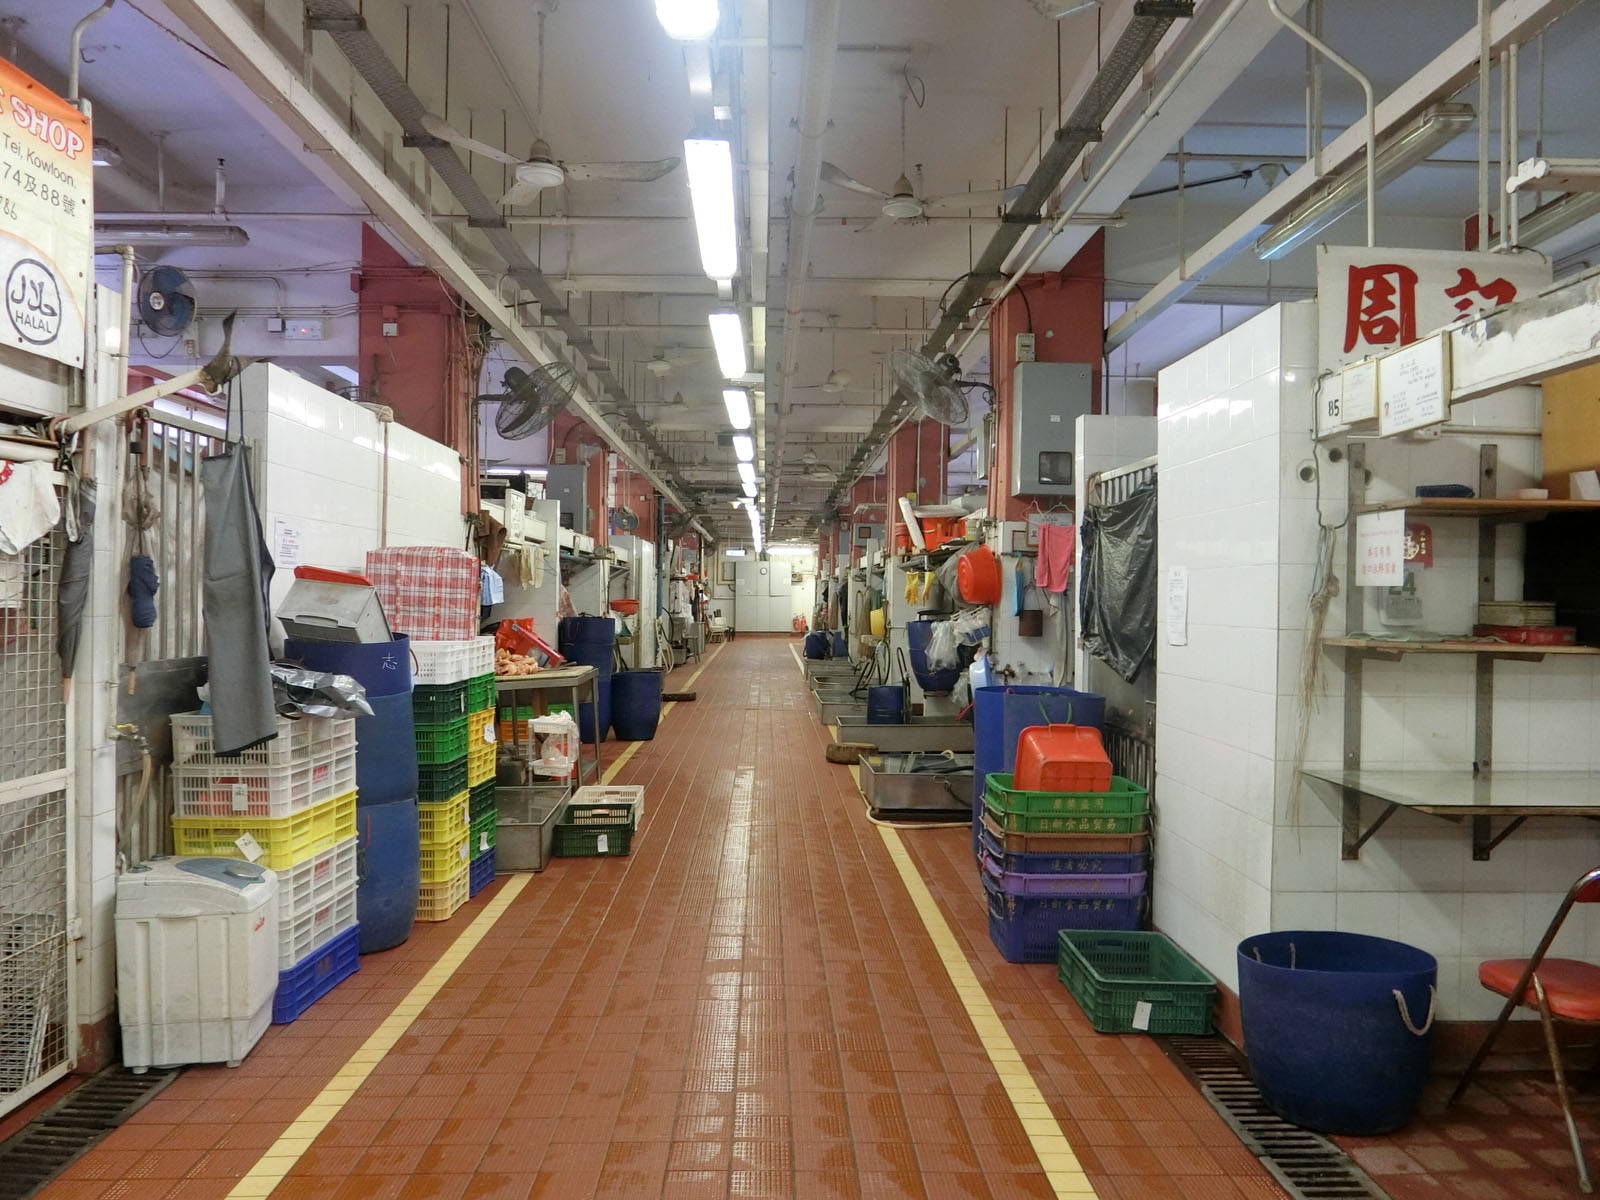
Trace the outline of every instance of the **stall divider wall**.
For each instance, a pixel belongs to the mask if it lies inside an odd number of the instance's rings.
[[[528,513],[543,524],[550,540],[545,547],[546,559],[542,577],[525,589],[521,584],[519,575],[509,554],[502,554],[500,570],[504,584],[504,601],[490,609],[490,618],[495,621],[513,618],[528,618],[533,621],[535,631],[553,647],[557,644],[559,601],[561,582],[555,538],[560,525],[560,503],[552,498],[528,502]]]

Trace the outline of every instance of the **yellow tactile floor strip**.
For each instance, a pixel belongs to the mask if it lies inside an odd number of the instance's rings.
[[[1080,1198],[1097,1196],[1091,1183],[977,977],[896,830],[878,826],[881,837],[962,1002],[1056,1196]]]
[[[387,1055],[531,880],[530,875],[511,875],[501,889],[371,1035],[229,1193],[229,1200],[260,1200],[271,1195],[325,1127],[336,1117],[379,1062]]]

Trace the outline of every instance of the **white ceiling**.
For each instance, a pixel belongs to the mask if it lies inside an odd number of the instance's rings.
[[[160,257],[195,273],[206,311],[242,308],[245,352],[269,353],[317,378],[322,363],[357,367],[349,271],[359,258],[361,200],[312,155],[155,0],[122,1],[87,33],[82,89],[95,103],[96,131],[122,148],[124,166],[96,175],[101,211],[154,211],[156,131],[164,129],[168,211],[210,210],[216,159],[226,159],[228,210],[327,214],[316,219],[235,218],[251,237],[247,248],[170,250]],[[1025,179],[1059,108],[1111,44],[1134,0],[1115,0],[1057,23],[1041,17],[1027,0],[886,0],[845,6],[822,157],[886,190],[905,164],[923,164],[927,194],[990,188]],[[361,11],[425,104],[480,139],[523,153],[537,128],[567,160],[654,158],[676,154],[695,121],[682,50],[659,30],[649,0],[366,0]],[[652,219],[518,229],[520,240],[551,281],[574,292],[573,309],[695,485],[734,487],[732,453],[714,444],[723,423],[719,378],[704,327],[714,289],[701,275],[683,170],[650,185],[575,183],[521,213]],[[830,477],[801,460],[842,463],[880,406],[883,352],[921,344],[945,287],[968,269],[995,229],[993,214],[857,233],[877,213],[875,200],[824,184],[810,263],[799,384],[819,384],[835,364],[852,375],[852,391],[793,391],[779,516],[805,514],[825,495]],[[787,274],[803,265],[784,263],[807,4],[726,0],[714,58],[720,90],[736,109],[747,229],[738,297],[753,317],[757,367],[775,368]],[[1275,161],[1294,168],[1305,151],[1305,48],[1285,32],[1239,75],[1184,139],[1188,183]],[[1122,202],[1127,221],[1107,233],[1109,294],[1134,298],[1268,189],[1260,173],[1250,179]],[[1325,0],[1325,37],[1372,75],[1382,97],[1472,26],[1475,0]],[[1231,307],[1186,306],[1151,324],[1108,364],[1111,375],[1147,376],[1269,298],[1309,287],[1310,252],[1268,265],[1243,255],[1211,281]],[[1436,154],[1459,165],[1424,165],[1380,193],[1380,242],[1459,245],[1460,220],[1476,209],[1475,135]],[[1589,83],[1600,48],[1600,6],[1587,4],[1566,15],[1549,41],[1542,91],[1547,152],[1563,156],[1600,155]],[[95,0],[0,0],[0,16],[21,16],[17,62],[52,86],[63,87],[69,31]],[[363,86],[318,32],[319,93],[335,109]],[[328,319],[327,342],[271,342],[261,318],[279,309]],[[1531,153],[1541,94],[1537,45],[1523,50],[1519,113],[1524,154]],[[1357,89],[1330,66],[1325,74],[1327,139],[1360,116]],[[299,0],[264,0],[284,52],[301,44]],[[468,165],[491,198],[507,184],[506,169],[476,156]],[[423,178],[421,156],[390,144],[392,173]],[[1169,157],[1131,191],[1176,184],[1178,164]],[[1040,263],[1061,259],[1093,231],[1072,226]],[[451,225],[456,243],[494,275],[477,235]],[[1364,232],[1359,212],[1330,229],[1326,240],[1358,241]],[[148,338],[147,358],[182,362],[183,348]],[[1562,244],[1565,253],[1600,238],[1581,230]],[[537,27],[545,12],[543,112]],[[659,354],[673,366],[661,377],[641,365]]]

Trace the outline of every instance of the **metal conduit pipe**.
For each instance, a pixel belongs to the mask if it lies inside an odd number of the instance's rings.
[[[767,529],[772,531],[777,513],[777,486],[783,462],[791,383],[798,368],[801,317],[805,309],[810,240],[820,205],[819,193],[823,138],[827,128],[843,0],[814,0],[808,5],[800,109],[797,127],[798,143],[788,236],[784,309],[785,324],[779,357],[775,419],[765,446],[767,469]]]
[[[76,107],[81,108],[79,87],[82,41],[88,27],[109,13],[116,0],[106,0],[100,7],[90,12],[76,23],[72,32],[68,83],[67,100]]]

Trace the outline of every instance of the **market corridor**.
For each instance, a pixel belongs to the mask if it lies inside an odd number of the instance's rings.
[[[1283,1194],[1149,1039],[1094,1035],[1048,966],[1009,966],[991,946],[964,828],[883,833],[869,821],[848,769],[827,764],[790,638],[739,638],[674,674],[667,688],[695,687],[699,700],[670,707],[654,742],[638,743],[611,780],[646,786],[646,811],[630,858],[556,860],[539,876],[503,876],[446,925],[421,925],[404,947],[362,959],[361,971],[292,1024],[272,1028],[241,1068],[193,1067],[43,1193],[48,1198],[364,1198],[799,1197],[1187,1197],[1222,1200]],[[924,918],[950,931],[943,958]],[[951,978],[950,957],[966,962],[966,980]],[[896,862],[927,883],[909,888]],[[609,743],[608,763],[628,748]]]

